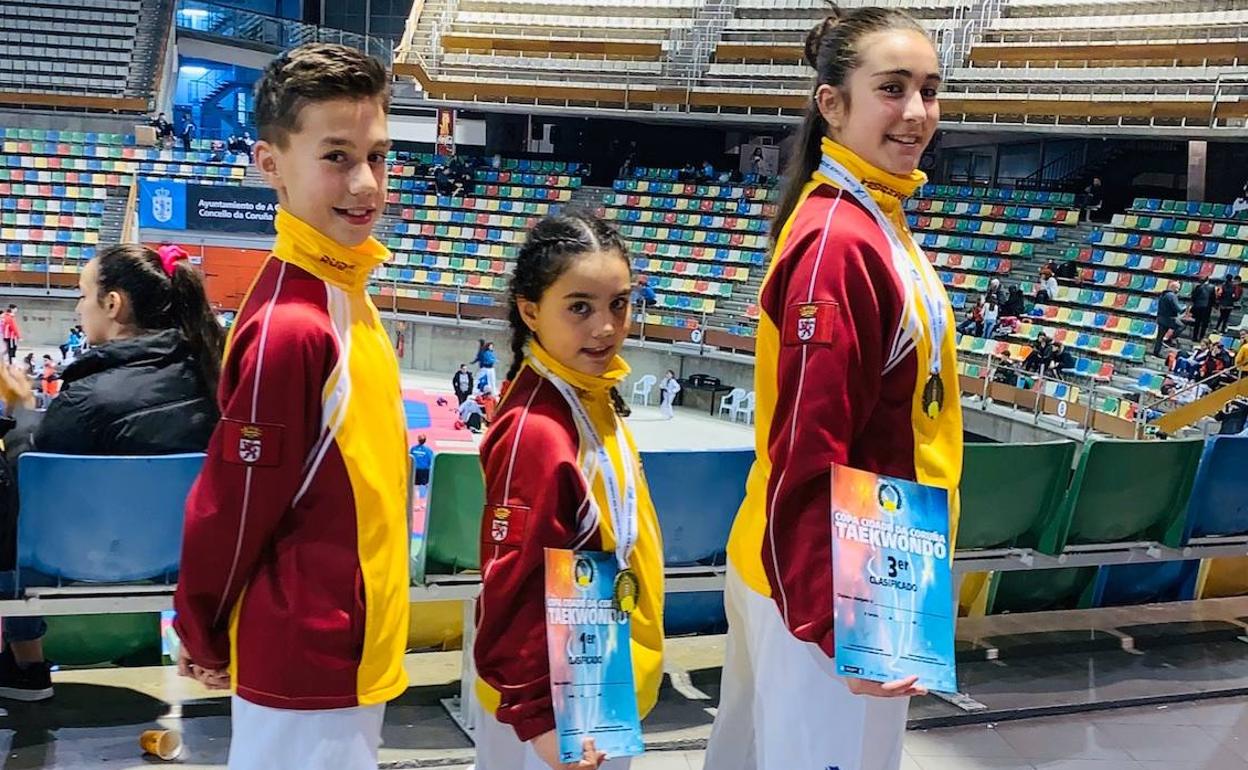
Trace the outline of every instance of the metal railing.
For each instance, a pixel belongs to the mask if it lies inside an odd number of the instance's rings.
[[[359,49],[380,59],[388,66],[393,62],[392,43],[373,36],[301,22],[201,0],[178,0],[175,19],[179,28],[212,35],[258,43],[284,50],[311,42],[337,43]]]
[[[1160,407],[1169,404],[1178,407],[1185,406],[1211,393],[1228,382],[1228,377],[1236,377],[1236,370],[1232,368],[1217,372],[1203,379],[1190,381],[1184,386],[1166,394],[1155,396],[1150,402],[1146,402],[1141,398],[1139,413],[1136,420],[1136,438],[1140,438],[1148,433],[1149,413],[1161,411]],[[1190,395],[1190,400],[1182,401]],[[1207,388],[1207,393],[1201,390]]]
[[[1033,382],[1030,386],[1024,388],[1016,384],[1012,387],[1035,392],[1035,403],[1032,408],[1033,424],[1040,424],[1041,416],[1049,413],[1043,410],[1044,398],[1052,398],[1058,401],[1056,416],[1065,421],[1067,405],[1078,401],[1047,394],[1045,390],[1046,383],[1057,382],[1073,387],[1078,387],[1068,379],[1060,375],[1054,375],[1043,367],[1037,372],[1024,369],[997,355],[990,354],[983,357],[987,365],[987,372],[984,378],[982,391],[979,395],[981,411],[987,411],[989,403],[993,401],[991,394],[991,386],[996,380],[997,373],[1004,371],[1014,376],[1015,384],[1021,379]],[[1111,414],[1096,407],[1098,388],[1110,381],[1107,377],[1092,377],[1082,427],[1085,439],[1095,431],[1095,417],[1096,413]],[[966,360],[967,355],[960,351],[959,359]],[[1019,405],[1015,402],[1010,403],[1017,410]]]

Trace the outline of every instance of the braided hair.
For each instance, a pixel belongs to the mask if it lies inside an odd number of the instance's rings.
[[[599,251],[617,252],[631,269],[626,244],[617,231],[607,223],[590,213],[582,211],[569,211],[545,217],[532,227],[520,249],[510,282],[508,295],[509,321],[512,331],[510,348],[513,356],[506,380],[514,380],[524,361],[526,346],[533,334],[523,319],[517,301],[539,302],[547,289],[554,284],[578,255]],[[611,388],[610,395],[616,414],[626,417],[630,410],[617,389]]]

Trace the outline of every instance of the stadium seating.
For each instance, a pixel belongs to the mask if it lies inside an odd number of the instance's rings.
[[[88,0],[69,2],[62,0],[42,0],[38,3],[7,1],[0,5],[0,28],[6,44],[0,74],[0,87],[7,91],[32,91],[119,96],[125,95],[129,68],[128,55],[133,48],[138,32],[141,3],[137,0],[118,0],[111,2]]]
[[[961,513],[957,539],[957,552],[982,549],[1033,547],[1038,544],[1039,534],[1055,516],[1068,482],[1076,445],[1067,441],[1036,444],[968,444],[964,451],[961,493]]]
[[[1188,543],[1195,539],[1215,539],[1248,533],[1248,479],[1242,471],[1248,458],[1248,439],[1235,436],[1215,436],[1207,440],[1193,485],[1187,513],[1183,542]]]
[[[178,570],[185,498],[203,463],[203,454],[190,454],[147,457],[84,457],[30,453],[24,454],[18,467],[19,510],[17,587],[65,582],[124,583],[147,580],[171,580]],[[75,484],[62,485],[64,478],[75,478]],[[58,489],[55,495],[46,493],[48,489]]]

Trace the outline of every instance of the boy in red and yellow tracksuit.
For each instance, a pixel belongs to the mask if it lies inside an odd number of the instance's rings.
[[[478,674],[477,693],[486,713],[478,737],[478,770],[520,770],[519,766],[502,768],[490,753],[492,743],[525,743],[555,728],[546,640],[544,547],[611,552],[617,547],[602,475],[597,473],[588,488],[581,470],[587,448],[581,445],[571,409],[558,390],[527,362],[511,382],[480,452],[487,484],[482,533],[483,591],[479,600],[474,654]],[[641,587],[636,610],[631,614],[631,654],[639,715],[643,718],[655,706],[662,677],[663,623],[663,568],[661,538],[652,502],[642,474],[637,474],[638,538],[630,560]],[[603,376],[588,375],[557,363],[536,341],[530,342],[530,356],[574,388],[620,474],[625,462],[636,462],[636,450],[626,430],[627,446],[619,446],[615,432],[616,416],[610,393],[628,375],[629,367],[619,356]]]
[[[907,700],[848,695],[843,701],[824,692],[844,687],[834,669],[830,470],[834,463],[949,489],[956,523],[956,491],[961,474],[962,430],[952,312],[938,278],[909,234],[902,204],[926,179],[920,171],[903,177],[875,168],[841,145],[824,138],[822,152],[862,185],[906,249],[901,255],[868,209],[822,171],[815,171],[779,236],[762,289],[755,372],[757,457],[729,543],[728,605],[731,636],[720,705],[706,763],[717,770],[836,765],[858,768],[889,765],[888,753],[898,753]],[[853,764],[823,751],[827,744],[861,747],[860,755],[882,754],[884,759]],[[943,317],[944,335],[934,335],[933,312]],[[943,392],[937,408],[931,408],[933,387]],[[821,727],[802,731],[816,714]]]
[[[233,687],[230,770],[375,770],[386,703],[407,690],[403,663],[409,619],[409,463],[406,425],[396,355],[366,288],[371,271],[390,257],[370,232],[385,202],[389,75],[378,61],[346,46],[310,43],[273,60],[257,88],[257,169],[277,191],[276,242],[239,312],[226,346],[219,391],[222,419],[208,447],[204,468],[188,498],[175,626],[183,644],[178,668],[211,688]]]

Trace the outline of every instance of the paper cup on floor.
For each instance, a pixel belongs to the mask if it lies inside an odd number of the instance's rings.
[[[143,732],[140,737],[140,746],[144,753],[153,755],[167,761],[176,759],[181,755],[183,748],[183,742],[179,732],[172,730],[149,730]]]

